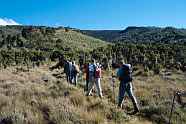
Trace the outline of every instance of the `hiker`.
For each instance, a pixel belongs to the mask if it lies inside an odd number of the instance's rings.
[[[131,65],[129,64],[124,64],[124,63],[122,60],[119,65],[120,65],[120,67],[117,72],[117,77],[118,77],[120,81],[119,92],[118,107],[121,107],[122,109],[122,104],[124,97],[126,91],[128,95],[132,101],[134,108],[134,109],[133,113],[130,114],[135,114],[140,111],[139,110],[139,109],[136,98],[133,93],[132,88],[132,76],[131,72],[132,74]]]
[[[72,65],[71,77],[72,79],[70,80],[72,80],[75,86],[76,86],[77,82],[77,75],[80,71],[78,65],[75,64],[75,60],[74,62],[73,60]]]
[[[71,81],[70,80],[70,76],[69,67],[69,61],[65,60],[64,61],[64,74],[65,72],[67,82]]]
[[[98,93],[100,98],[102,98],[102,91],[100,83],[101,73],[100,67],[95,64],[95,59],[94,61],[93,59],[91,64],[89,64],[89,80],[88,91],[86,95],[88,96],[92,94],[91,93],[93,89],[95,82],[96,84],[97,91]]]
[[[95,76],[95,82],[97,89],[99,97],[102,98],[103,97],[102,94],[101,81],[101,66],[98,62],[96,65]]]
[[[72,62],[70,60],[68,63],[68,69],[67,74],[69,78],[69,83],[73,84],[72,83],[72,78],[73,80],[72,75],[73,77],[72,72]]]
[[[88,90],[86,95],[88,96],[91,95],[91,92],[93,88],[95,81],[95,73],[96,67],[95,60],[92,60],[92,62],[88,64]]]
[[[79,61],[79,65],[81,72],[83,69],[84,59],[80,56]]]

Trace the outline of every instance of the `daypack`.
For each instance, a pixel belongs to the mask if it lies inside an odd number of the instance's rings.
[[[97,67],[95,72],[95,76],[96,78],[100,78],[101,76],[101,68]]]
[[[88,69],[89,73],[89,77],[90,76],[93,77],[91,76],[95,77],[96,66],[94,64],[90,64],[88,68],[89,70]]]
[[[79,71],[80,71],[78,66],[76,65],[72,65],[72,69],[74,73],[79,73]]]
[[[120,80],[126,80],[124,81],[128,82],[132,81],[132,69],[130,64],[123,64],[121,68],[122,70],[122,77],[121,75]]]

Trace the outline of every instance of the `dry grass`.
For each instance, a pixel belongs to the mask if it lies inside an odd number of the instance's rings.
[[[80,86],[76,87],[67,84],[63,77],[58,79],[53,76],[54,73],[62,73],[58,70],[54,72],[48,71],[48,66],[43,66],[39,68],[33,69],[29,71],[21,71],[14,68],[9,68],[5,70],[0,70],[0,115],[0,119],[1,123],[9,124],[13,123],[18,124],[77,124],[75,123],[84,124],[105,124],[124,123],[128,124],[132,124],[136,123],[141,124],[151,124],[153,120],[156,123],[158,118],[155,118],[155,113],[163,113],[167,116],[170,108],[170,104],[172,97],[172,90],[179,88],[185,89],[186,85],[184,81],[185,77],[181,74],[177,73],[171,77],[180,82],[175,83],[171,80],[164,80],[159,76],[139,76],[135,77],[134,83],[135,89],[135,93],[141,105],[141,113],[136,116],[130,116],[126,115],[123,111],[128,111],[132,109],[132,105],[130,101],[126,99],[124,107],[125,110],[117,109],[115,103],[117,98],[118,88],[119,83],[117,82],[116,87],[114,93],[110,83],[110,77],[109,79],[110,72],[105,72],[102,81],[102,85],[104,98],[101,99],[95,95],[89,97],[85,97],[84,91]],[[180,109],[175,109],[180,113],[185,117],[185,112]],[[148,118],[149,120],[145,119]]]

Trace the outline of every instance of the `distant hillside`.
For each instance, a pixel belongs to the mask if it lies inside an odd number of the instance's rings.
[[[1,26],[0,29],[0,48],[6,47],[8,46],[14,48],[18,48],[23,47],[31,49],[53,49],[55,48],[63,50],[66,49],[79,49],[84,50],[82,49],[88,50],[92,49],[98,46],[102,46],[105,45],[105,42],[101,40],[88,36],[82,34],[74,31],[70,29],[66,29],[61,27],[59,28],[54,28],[42,26]]]
[[[162,28],[154,27],[129,27],[124,30],[82,30],[81,32],[84,34],[98,38],[109,42],[152,42],[169,43],[185,43],[186,41],[186,29],[178,29],[171,27]]]
[[[16,64],[23,63],[28,65],[28,63],[37,61],[54,60],[58,58],[63,56],[66,58],[77,59],[82,52],[87,54],[94,49],[106,46],[108,43],[90,36],[87,36],[72,29],[69,29],[61,27],[57,28],[41,26],[0,26],[0,67],[2,64],[4,68],[11,65]]]

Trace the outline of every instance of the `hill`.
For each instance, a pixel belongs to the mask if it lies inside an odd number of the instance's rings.
[[[65,48],[69,48],[78,50],[79,49],[83,49],[88,50],[96,48],[94,47],[105,45],[105,42],[94,38],[89,36],[87,36],[69,29],[67,31],[66,29],[62,27],[58,28],[47,27],[43,26],[1,26],[0,29],[0,40],[1,48],[4,47],[9,46],[14,48],[15,47],[17,48],[22,47],[34,49],[38,49],[42,50],[42,46],[43,47],[50,49],[53,49],[56,44],[59,48],[59,49],[64,50]]]
[[[57,58],[62,55],[68,58],[75,59],[78,57],[80,52],[86,53],[89,52],[98,47],[103,47],[107,45],[108,43],[90,36],[82,35],[84,34],[71,30],[73,29],[67,29],[62,27],[58,28],[49,27],[43,26],[1,26],[0,29],[0,61],[1,59],[0,65],[5,67],[14,64],[23,63],[28,65],[28,63],[35,61],[41,61],[50,59],[53,60]]]
[[[186,79],[185,73],[186,69],[185,45],[179,44],[145,43],[127,43],[129,42],[118,43],[120,38],[124,40],[123,34],[125,34],[130,41],[134,38],[151,32],[157,32],[164,29],[151,27],[152,29],[131,27],[123,31],[95,31],[99,37],[111,39],[118,39],[113,43],[108,43],[86,35],[75,29],[62,27],[56,28],[41,26],[2,26],[0,29],[0,73],[0,123],[5,124],[88,124],[120,124],[124,123],[129,124],[153,124],[151,123],[163,124],[168,123],[172,101],[173,93],[178,90],[185,91],[186,87],[185,81]],[[103,75],[101,80],[101,84],[104,98],[100,99],[96,94],[95,89],[92,96],[86,97],[84,92],[85,76],[80,72],[77,87],[71,85],[66,82],[63,70],[57,69],[53,71],[49,69],[54,63],[52,62],[63,56],[66,58],[79,60],[79,56],[84,55],[84,63],[93,58],[103,65]],[[115,88],[111,83],[112,75],[115,75],[117,65],[120,60],[124,60],[133,66],[133,77],[134,91],[138,99],[140,106],[140,112],[136,115],[131,116],[126,113],[133,111],[132,105],[127,96],[125,98],[124,108],[120,109],[116,107],[116,100],[120,81],[116,80]],[[180,122],[186,123],[185,107],[183,101],[176,100],[176,102],[172,118],[173,124]],[[181,30],[172,34],[180,34],[184,35],[185,30]],[[169,38],[169,33],[164,37]],[[154,36],[153,33],[148,36]]]
[[[162,28],[156,27],[129,27],[124,30],[84,30],[80,31],[84,34],[85,34],[104,40],[110,42],[151,42],[168,43],[185,43],[186,41],[186,29],[178,29],[171,27]]]

